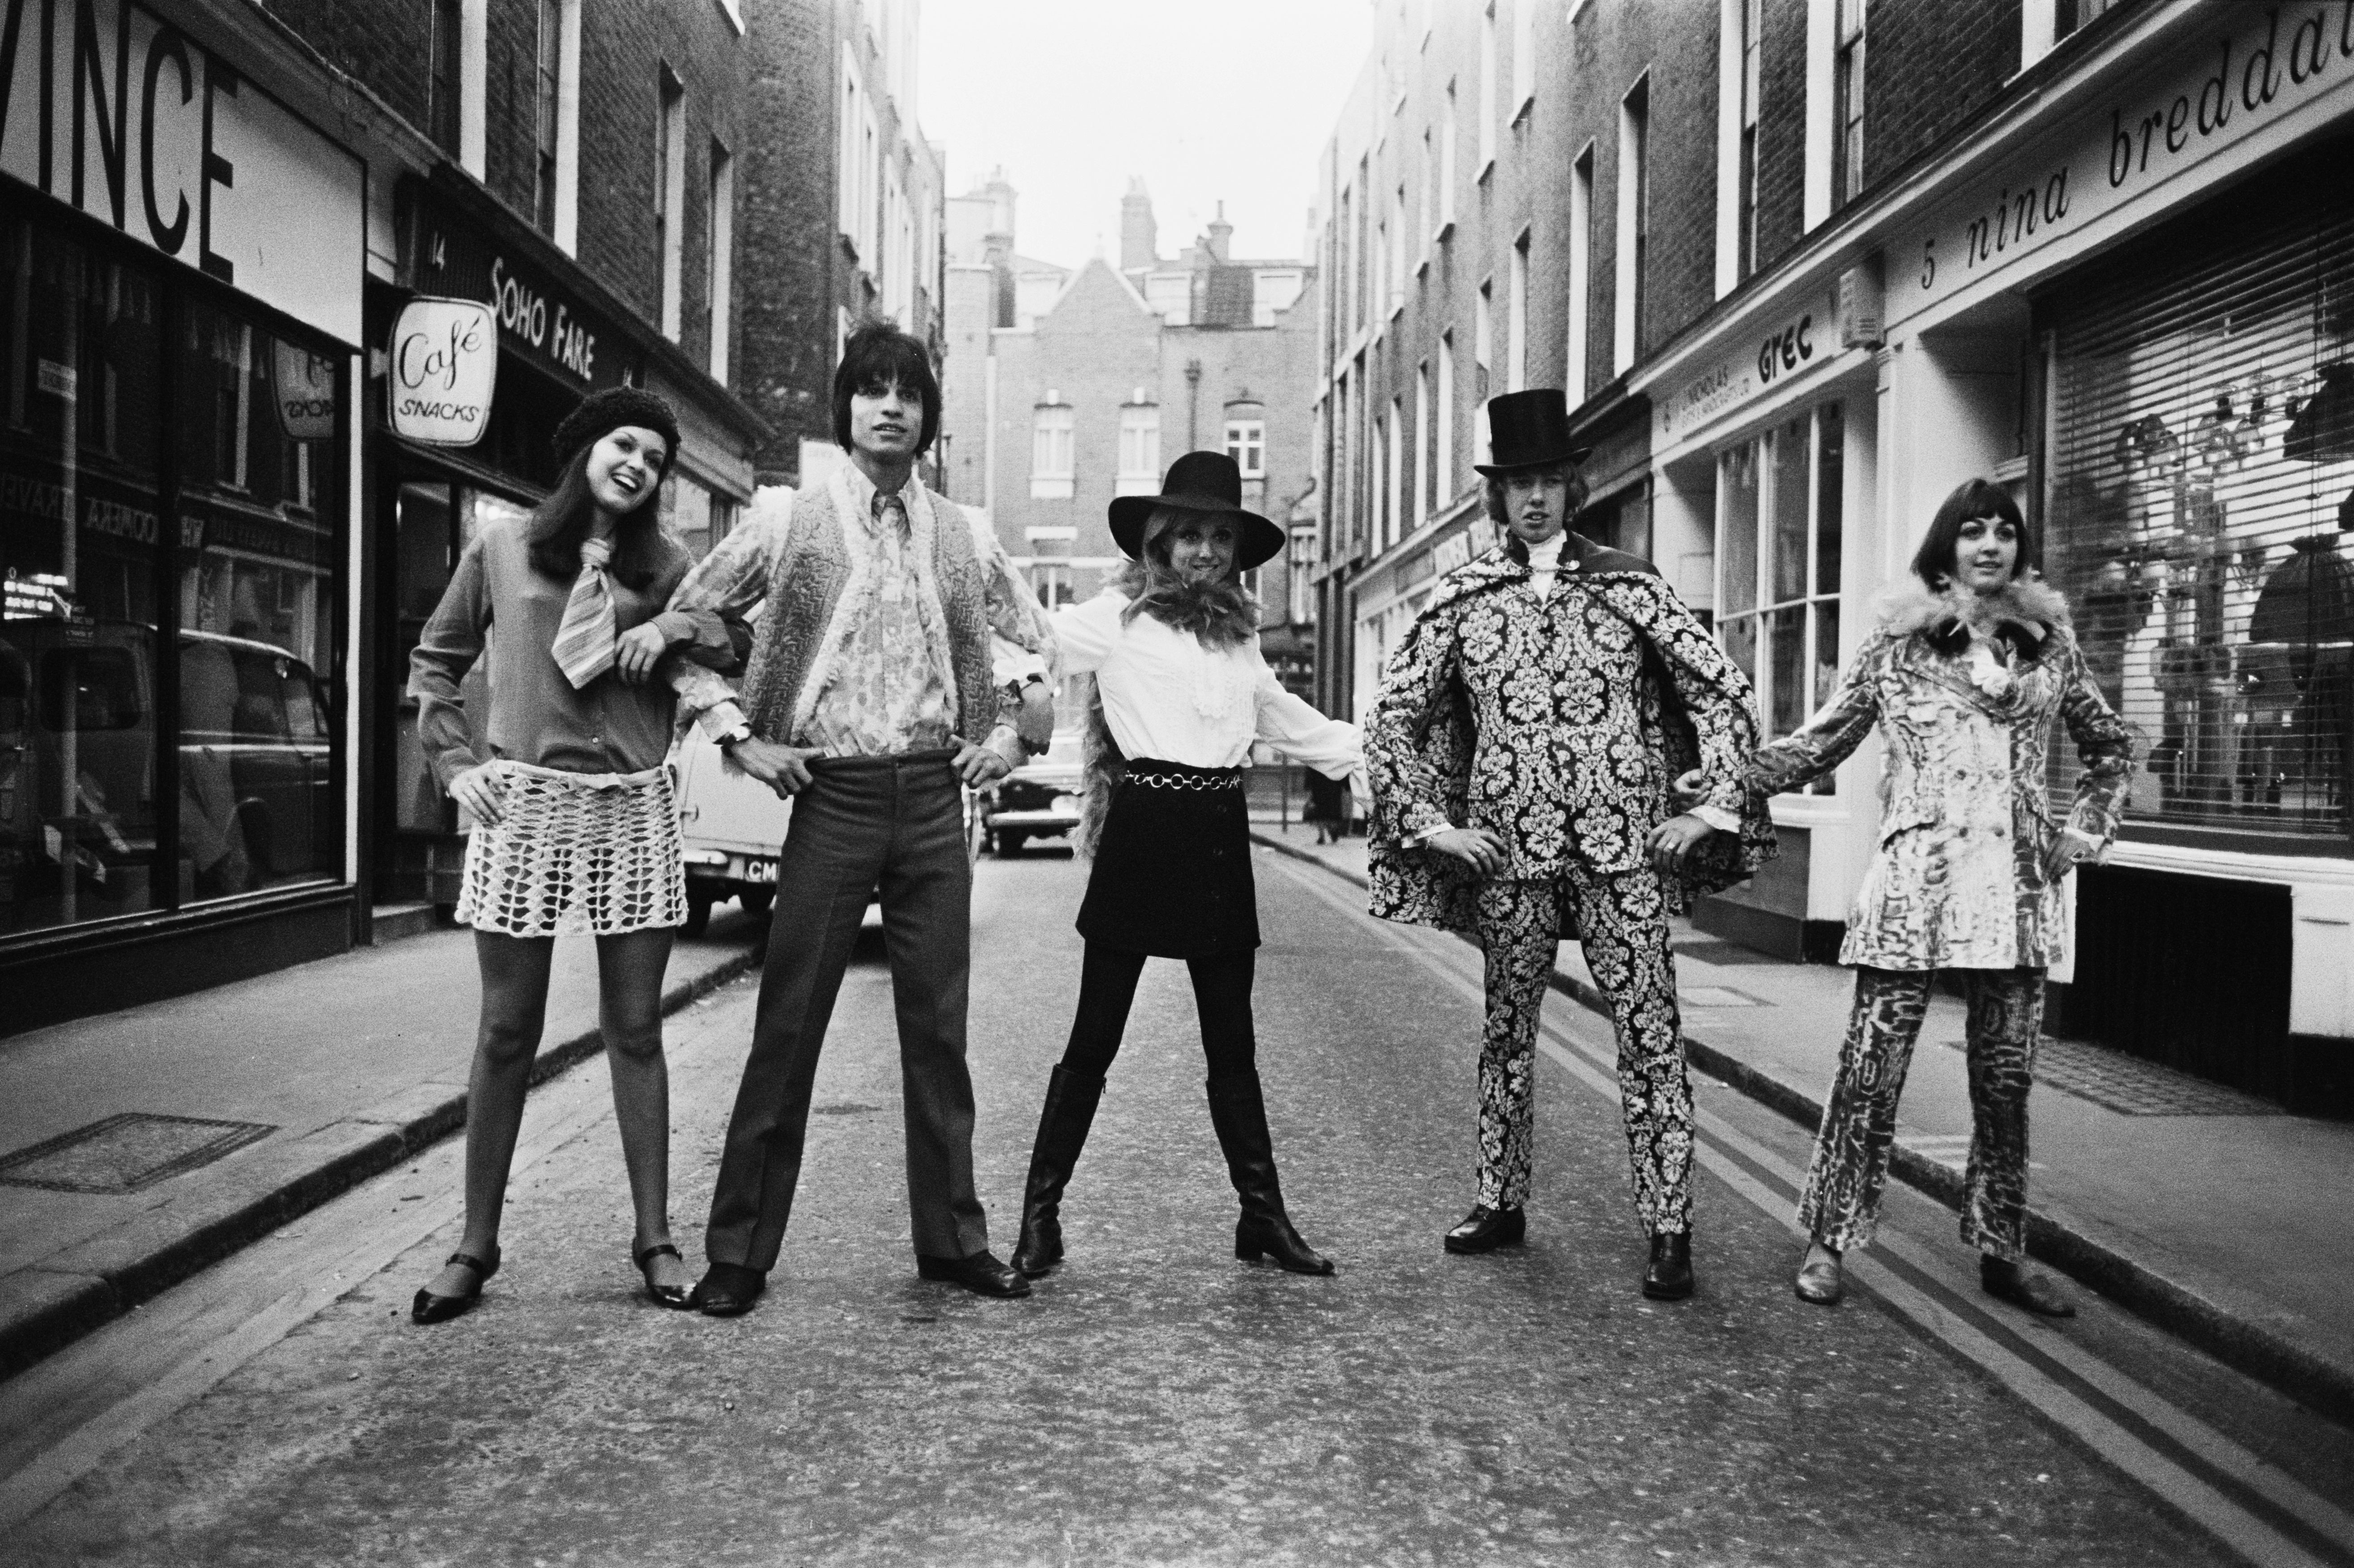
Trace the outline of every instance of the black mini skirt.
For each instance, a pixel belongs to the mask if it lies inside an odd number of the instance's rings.
[[[1147,758],[1131,759],[1108,807],[1076,927],[1086,940],[1112,948],[1166,958],[1193,959],[1255,949],[1260,943],[1241,768],[1212,769]]]

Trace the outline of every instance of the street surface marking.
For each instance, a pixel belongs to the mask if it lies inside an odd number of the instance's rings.
[[[2333,1560],[2315,1553],[2213,1483],[2219,1479],[2242,1487],[2354,1558],[2354,1515],[2052,1330],[2040,1330],[2030,1342],[1999,1319],[1978,1313],[1968,1296],[1944,1278],[1952,1263],[1891,1227],[1883,1229],[1873,1250],[1850,1258],[1846,1273],[1896,1313],[1980,1368],[2073,1436],[2233,1551],[2264,1568],[2322,1568]],[[1802,1234],[1792,1209],[1804,1172],[1711,1111],[1696,1108],[1695,1157],[1710,1172],[1797,1235]],[[1451,935],[1379,921],[1333,885],[1331,875],[1264,854],[1260,860],[1396,948],[1417,958],[1474,1003],[1485,1002],[1479,952]],[[1548,997],[1539,1044],[1544,1054],[1616,1108],[1620,1101],[1610,1026],[1564,998]],[[2168,1439],[2190,1463],[2149,1441],[2036,1363],[2041,1358]],[[1554,1012],[1575,1018],[1601,1039],[1585,1041],[1556,1022]],[[1753,1173],[1752,1166],[1772,1174],[1781,1190]]]

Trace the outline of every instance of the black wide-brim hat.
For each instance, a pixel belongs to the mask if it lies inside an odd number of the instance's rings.
[[[1250,569],[1274,557],[1283,550],[1287,535],[1271,521],[1241,506],[1241,476],[1235,461],[1225,452],[1204,450],[1185,453],[1170,465],[1160,494],[1119,496],[1108,504],[1108,524],[1115,542],[1131,559],[1141,556],[1146,525],[1155,508],[1165,507],[1231,517],[1241,526],[1236,553],[1236,570]]]
[[[1487,406],[1490,425],[1491,462],[1473,465],[1482,476],[1496,477],[1519,470],[1561,463],[1583,463],[1592,450],[1572,442],[1564,392],[1557,388],[1543,388],[1506,394],[1492,398]]]

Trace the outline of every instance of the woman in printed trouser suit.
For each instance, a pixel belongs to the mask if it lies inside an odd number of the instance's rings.
[[[2070,628],[2065,602],[2038,579],[2039,550],[2012,501],[1993,484],[1973,479],[1945,500],[1911,566],[1916,578],[1893,596],[1828,704],[1801,730],[1762,749],[1752,763],[1751,784],[1769,793],[1796,789],[1833,770],[1878,724],[1886,745],[1879,850],[1858,893],[1840,960],[1856,968],[1855,1003],[1798,1213],[1812,1240],[1795,1283],[1802,1299],[1829,1306],[1842,1295],[1841,1256],[1872,1235],[1903,1083],[1937,969],[1958,970],[1967,1004],[1967,1051],[1974,1127],[1960,1234],[1980,1250],[1983,1288],[2035,1314],[2067,1318],[2074,1309],[2046,1277],[2021,1271],[2028,1146],[2027,1102],[2041,1016],[2044,974],[2066,941],[2059,889],[2070,867],[2108,846],[2133,765],[2133,733],[2098,694]],[[2045,796],[2047,744],[2055,715],[2076,744],[2084,765],[2067,821],[2053,821]]]

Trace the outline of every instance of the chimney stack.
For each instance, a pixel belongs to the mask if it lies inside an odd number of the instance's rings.
[[[1140,176],[1132,176],[1121,203],[1120,268],[1123,271],[1151,268],[1157,261],[1157,232],[1150,196]]]

